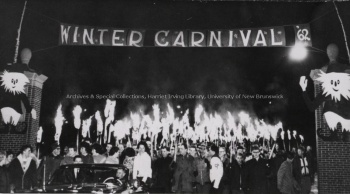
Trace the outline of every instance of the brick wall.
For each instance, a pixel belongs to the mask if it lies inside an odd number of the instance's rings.
[[[29,72],[25,72],[25,75],[29,78],[30,82],[25,88],[25,92],[27,96],[32,107],[36,110],[37,114],[37,119],[32,119],[31,114],[27,113],[25,118],[25,122],[27,126],[27,132],[24,134],[0,134],[0,150],[8,150],[10,149],[15,152],[19,151],[20,147],[24,144],[30,144],[34,149],[36,146],[36,135],[39,128],[39,123],[41,104],[42,91],[43,83],[46,81],[47,77],[43,75],[39,75],[35,73]]]
[[[324,141],[317,136],[317,154],[318,170],[318,189],[320,194],[346,194],[350,193],[350,142],[328,141]],[[326,129],[327,127],[324,117],[322,114],[322,108],[320,107],[315,111],[316,123],[316,129],[319,128]],[[315,95],[319,94],[322,90],[321,85],[315,82]],[[339,125],[338,130],[338,135],[342,135],[341,129]]]

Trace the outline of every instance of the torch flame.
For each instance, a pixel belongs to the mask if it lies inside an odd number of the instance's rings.
[[[103,122],[101,116],[100,111],[96,111],[95,116],[95,118],[97,122],[97,131],[100,133],[102,133],[103,129]]]
[[[304,141],[304,139],[303,135],[299,135],[300,139],[301,139],[301,143],[305,142]]]
[[[77,105],[78,106],[75,106],[73,110],[74,122],[74,126],[76,129],[80,129],[81,125],[81,116],[82,110],[81,106]]]
[[[63,115],[62,108],[62,104],[60,104],[56,112],[56,116],[54,120],[55,120],[55,129],[56,127],[55,141],[56,141],[60,142],[59,141],[61,135],[63,123],[64,123],[65,119]]]

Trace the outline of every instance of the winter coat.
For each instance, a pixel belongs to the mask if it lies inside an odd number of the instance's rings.
[[[294,186],[296,183],[296,182],[293,176],[292,169],[292,162],[284,161],[280,167],[278,171],[277,178],[277,184],[278,188],[281,193],[292,194],[294,194]]]
[[[179,155],[177,155],[175,166],[174,177],[174,182],[172,190],[174,191],[185,192],[193,192],[193,184],[195,181],[194,172],[195,168],[194,163],[194,158],[187,154],[185,156]],[[181,191],[178,189],[182,187]]]
[[[302,170],[301,165],[302,167],[301,161],[301,157],[298,156],[294,158],[292,163],[293,165],[293,175],[296,181],[300,184],[301,184],[302,172]],[[305,158],[306,158],[307,164],[308,162],[307,167],[309,171],[309,175],[311,175],[313,171],[312,166],[312,162],[306,157],[302,157]]]
[[[85,155],[80,155],[82,158],[83,163],[86,164],[90,164],[94,163],[94,160],[92,155],[88,154],[87,155],[83,156]],[[119,165],[119,162],[118,163]]]
[[[207,184],[205,183],[210,183],[209,171],[210,167],[210,162],[205,158],[204,158],[199,157],[195,158],[195,178],[196,182],[202,185]]]
[[[7,168],[4,164],[3,166],[0,166],[0,193],[8,193],[10,192],[9,183],[8,169]]]
[[[171,182],[172,174],[170,166],[172,159],[171,157],[167,157],[165,158],[161,157],[155,161],[154,170],[156,180],[155,185],[155,187],[165,187],[170,188]]]
[[[9,167],[8,172],[9,172],[10,184],[14,185],[15,190],[25,189],[29,189],[33,188],[37,186],[37,170],[35,161],[30,158],[27,162],[28,167],[27,165],[25,172],[23,169],[24,168],[21,164],[21,155],[20,155],[12,161]]]
[[[63,159],[63,157],[59,155],[55,156],[51,153],[43,158],[40,165],[39,164],[38,173],[38,178],[40,182],[42,182],[44,177],[43,178],[44,172],[44,163],[45,165],[45,182],[47,183],[54,173],[60,166]]]
[[[257,160],[253,158],[247,162],[247,177],[246,179],[247,183],[248,193],[255,194],[266,194],[267,192],[267,176],[269,172],[266,159],[259,158],[258,162]]]
[[[233,160],[231,164],[231,168],[229,172],[229,182],[231,189],[236,190],[245,189],[246,187],[246,181],[247,171],[246,164],[242,162],[242,163],[240,166],[236,160]]]

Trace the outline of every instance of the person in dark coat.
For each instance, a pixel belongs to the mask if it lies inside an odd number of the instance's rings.
[[[20,153],[17,158],[14,159],[11,163],[8,170],[9,174],[9,178],[11,187],[11,190],[17,191],[20,190],[26,190],[33,189],[37,187],[37,167],[36,163],[30,156],[30,155],[32,151],[32,147],[29,145],[25,145],[21,147]]]
[[[246,187],[246,182],[245,184],[246,178],[245,179],[246,175],[247,168],[246,170],[246,165],[244,162],[244,155],[241,153],[237,153],[235,159],[233,159],[231,164],[230,165],[231,167],[229,173],[229,181],[230,189],[232,194],[244,194]]]
[[[9,185],[9,181],[8,172],[6,164],[6,156],[5,152],[1,151],[0,152],[0,193],[8,193],[10,192]]]
[[[80,149],[80,155],[82,159],[84,164],[89,164],[94,163],[94,161],[93,157],[90,153],[91,149],[89,144],[85,142],[83,142],[82,144],[81,142]]]
[[[311,182],[312,166],[312,162],[307,159],[308,158],[304,156],[304,151],[305,151],[304,147],[300,146],[298,149],[298,156],[293,159],[293,175],[296,180],[299,184],[301,189],[301,194],[309,194],[311,190]]]
[[[161,150],[162,153],[162,157],[158,158],[155,162],[154,168],[155,178],[155,182],[154,187],[156,192],[165,193],[170,193],[171,191],[171,182],[172,174],[170,166],[172,162],[173,159],[169,156],[170,149],[167,147],[163,147]]]
[[[285,160],[284,154],[283,156],[282,154],[275,151],[274,151],[272,155],[272,158],[268,160],[268,162],[270,169],[270,173],[268,176],[268,193],[271,194],[280,194],[280,192],[277,187],[277,173],[281,165]]]
[[[312,148],[311,146],[307,146],[306,154],[305,155],[308,160],[309,161],[311,162],[312,170],[310,173],[311,180],[311,184],[315,183],[314,182],[314,178],[315,172],[317,168],[316,167],[316,161],[314,157],[312,152]]]
[[[178,148],[180,153],[181,154],[176,156],[176,160],[173,164],[174,170],[173,182],[174,181],[172,189],[173,192],[182,193],[192,193],[193,191],[193,185],[195,181],[194,172],[195,168],[194,163],[194,158],[190,155],[187,152],[187,144],[183,144],[178,146]]]
[[[51,146],[51,148],[52,152],[47,156],[45,156],[39,166],[38,171],[38,178],[41,184],[42,183],[44,176],[43,178],[44,172],[44,165],[45,167],[45,182],[47,183],[54,173],[60,166],[61,162],[62,162],[63,158],[60,154],[60,147],[57,143],[53,143]]]
[[[196,189],[196,193],[207,194],[205,193],[210,193],[211,185],[209,173],[210,167],[210,162],[208,159],[208,154],[209,154],[208,150],[205,145],[201,144],[199,148],[200,148],[200,155],[196,158],[195,159],[195,171]]]
[[[219,156],[223,164],[223,174],[222,178],[220,182],[219,189],[220,190],[222,194],[229,194],[230,187],[229,184],[229,179],[230,163],[230,159],[227,157],[226,150],[225,146],[221,146],[219,149]]]
[[[247,161],[247,179],[246,177],[248,194],[267,194],[267,176],[269,173],[267,165],[267,161],[264,159],[259,157],[259,149],[257,146],[253,146],[252,149],[252,153],[253,157],[251,160]]]
[[[92,177],[88,171],[86,170],[88,169],[72,168],[67,168],[69,169],[65,169],[65,173],[66,179],[68,183],[74,183],[76,184],[86,182],[90,182]],[[82,158],[80,155],[78,155],[74,157],[74,164],[81,164],[83,163]]]

